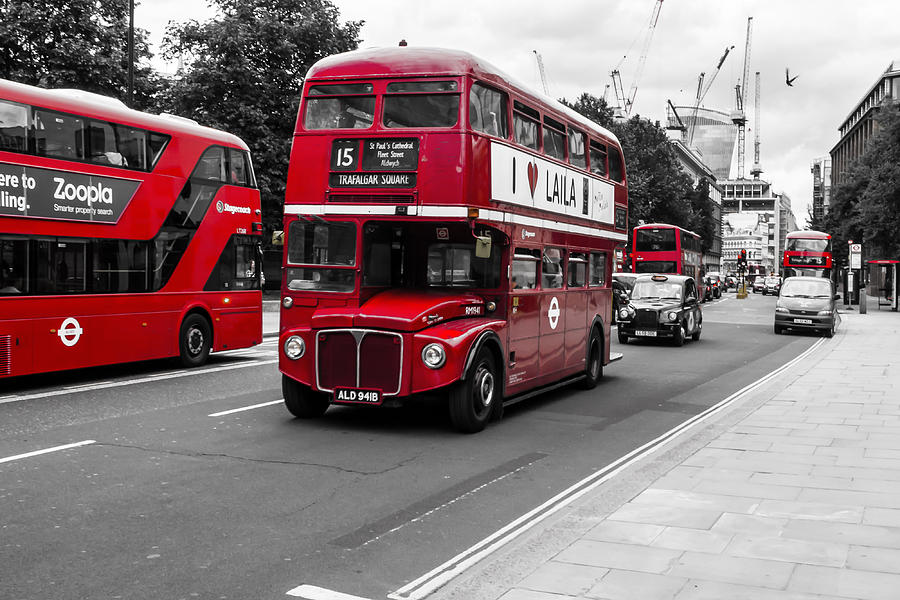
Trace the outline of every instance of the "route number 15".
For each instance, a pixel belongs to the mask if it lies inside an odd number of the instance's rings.
[[[359,144],[358,140],[336,140],[333,145],[332,154],[332,170],[355,170],[358,162],[358,156]]]

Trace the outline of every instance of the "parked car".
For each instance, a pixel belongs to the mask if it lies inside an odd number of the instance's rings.
[[[780,276],[770,276],[765,278],[764,286],[762,291],[764,295],[771,294],[778,295],[780,291],[782,283],[782,280]]]
[[[765,287],[765,278],[758,275],[754,280],[752,284],[752,289],[753,293],[759,293],[764,291]]]
[[[657,275],[642,275],[635,280],[629,304],[619,310],[618,337],[620,343],[627,343],[631,337],[646,338],[668,338],[677,346],[682,346],[688,336],[699,342],[702,326],[702,312],[696,284],[693,278],[681,275]]]
[[[784,281],[775,309],[774,333],[781,334],[785,329],[800,330],[810,330],[823,333],[827,337],[832,337],[840,320],[836,307],[836,301],[839,297],[831,280],[824,278],[794,276]]]
[[[725,286],[722,276],[717,272],[711,272],[707,273],[707,277],[709,277],[713,285],[713,297],[717,299],[720,298],[724,290]]]
[[[612,274],[612,281],[611,286],[613,289],[613,312],[611,322],[616,323],[617,315],[621,307],[627,303],[622,302],[622,294],[628,295],[634,284],[635,280],[640,274],[632,273],[617,272]]]

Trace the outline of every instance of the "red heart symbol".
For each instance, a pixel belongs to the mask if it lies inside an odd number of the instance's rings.
[[[538,177],[538,169],[536,164],[529,162],[527,168],[527,176],[532,197],[533,197],[537,185]]]

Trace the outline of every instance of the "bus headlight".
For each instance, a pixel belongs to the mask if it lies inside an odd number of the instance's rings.
[[[422,354],[422,360],[426,366],[432,369],[437,369],[443,366],[446,360],[446,354],[442,346],[437,343],[431,343],[424,347]]]
[[[284,308],[288,309],[289,308],[293,305],[293,301],[292,297],[288,296],[285,296],[282,300],[282,304]]]
[[[668,321],[677,321],[678,319],[678,312],[672,311],[667,314]]]
[[[302,357],[305,352],[305,341],[300,337],[295,335],[288,338],[284,344],[284,351],[286,356],[292,360],[296,360]]]

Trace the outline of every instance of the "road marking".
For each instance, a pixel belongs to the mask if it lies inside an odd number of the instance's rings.
[[[17,402],[34,399],[45,398],[76,393],[84,392],[158,381],[217,372],[275,363],[277,359],[262,360],[230,365],[173,372],[121,381],[95,384],[89,384],[56,390],[25,395],[0,397],[0,404]]]
[[[287,592],[287,595],[302,598],[309,600],[370,600],[359,596],[346,594],[311,585],[303,584]]]
[[[713,416],[752,391],[760,387],[814,352],[825,342],[824,337],[792,360],[702,412],[593,473],[585,478],[429,572],[387,596],[390,600],[420,600],[431,594],[465,571],[531,528],[596,488],[633,464],[654,453],[668,442]]]
[[[80,442],[49,448],[3,458],[0,458],[0,463],[4,463],[45,454],[64,450],[73,448],[92,444],[96,442],[95,440],[86,440]]]
[[[273,401],[271,401],[253,405],[214,413],[207,415],[210,417],[218,417],[236,413],[246,411],[252,410],[258,408],[269,406],[282,403],[284,398]]]

